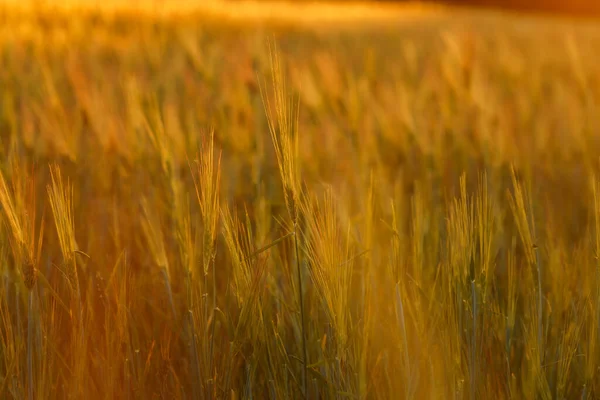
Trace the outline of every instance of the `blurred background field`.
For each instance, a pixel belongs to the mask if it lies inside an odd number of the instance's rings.
[[[595,398],[600,396],[600,268],[600,201],[597,197],[600,167],[600,25],[593,20],[416,5],[404,13],[365,8],[361,19],[340,17],[345,11],[298,15],[296,19],[227,17],[198,11],[163,13],[158,9],[107,11],[3,8],[0,12],[0,267],[0,398],[312,398]],[[298,99],[297,126],[288,119],[287,94]]]

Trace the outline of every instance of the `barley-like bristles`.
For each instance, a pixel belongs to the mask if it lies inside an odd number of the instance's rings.
[[[209,140],[205,141],[202,151],[198,161],[198,177],[193,175],[197,199],[200,209],[203,226],[203,256],[202,263],[204,275],[208,274],[209,268],[215,257],[217,232],[217,228],[219,220],[219,203],[220,199],[219,195],[220,191],[221,156],[220,154],[215,162],[214,139],[214,131],[211,131]]]
[[[293,222],[297,223],[298,200],[300,192],[299,161],[299,136],[297,131],[298,115],[299,110],[298,103],[291,95],[288,90],[280,57],[277,48],[270,47],[272,74],[272,87],[274,91],[274,99],[272,103],[261,84],[261,93],[268,116],[269,129],[274,147],[284,190],[284,197],[289,215]],[[275,109],[273,114],[271,107]]]
[[[2,206],[5,215],[8,221],[13,235],[16,240],[18,245],[23,245],[25,241],[24,235],[14,203],[10,194],[2,173],[0,173],[0,203]]]
[[[61,171],[57,164],[50,167],[52,184],[47,186],[47,190],[50,203],[54,217],[60,245],[64,261],[68,264],[74,257],[74,251],[78,249],[75,241],[73,211],[73,188],[67,180],[66,186],[63,182]]]

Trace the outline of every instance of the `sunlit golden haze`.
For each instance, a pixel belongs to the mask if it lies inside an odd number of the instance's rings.
[[[416,18],[431,18],[447,9],[441,4],[415,2],[374,4],[366,1],[352,1],[343,3],[315,2],[291,2],[272,0],[144,0],[133,1],[113,0],[68,0],[64,1],[50,0],[26,0],[22,1],[10,0],[1,0],[0,4],[15,10],[34,12],[55,10],[70,11],[100,11],[105,14],[129,13],[158,16],[188,15],[192,14],[206,18],[216,18],[227,21],[264,22],[272,22],[294,24],[311,24],[329,22],[357,22],[406,20]]]
[[[600,26],[592,19],[578,20],[482,11],[393,6],[363,7],[359,17],[333,5],[279,6],[295,11],[287,17],[243,18],[244,2],[231,9],[239,18],[196,10],[167,13],[145,5],[135,10],[3,7],[0,17],[0,398],[15,399],[507,399],[600,398],[600,62]]]

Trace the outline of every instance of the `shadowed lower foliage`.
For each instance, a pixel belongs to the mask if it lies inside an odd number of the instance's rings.
[[[388,398],[595,398],[600,396],[599,354],[600,294],[600,108],[600,30],[591,24],[468,13],[418,24],[304,30],[275,26],[233,25],[188,16],[155,17],[130,14],[18,12],[2,11],[0,41],[0,397],[19,399],[97,398],[101,399]]]

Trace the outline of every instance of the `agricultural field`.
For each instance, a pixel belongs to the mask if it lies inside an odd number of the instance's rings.
[[[5,4],[0,12],[0,399],[589,399],[600,398],[600,27],[598,21],[461,9],[373,9],[372,13],[332,12],[332,19],[308,18],[301,8],[291,9],[298,18],[241,18],[191,10],[170,14],[151,7],[127,10],[23,8]]]

